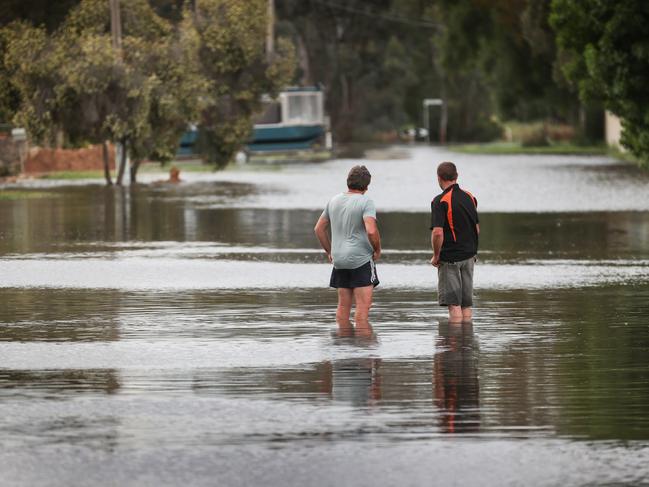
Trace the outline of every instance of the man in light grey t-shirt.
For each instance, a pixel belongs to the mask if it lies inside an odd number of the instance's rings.
[[[338,289],[338,305],[336,318],[342,332],[351,333],[353,329],[349,318],[353,302],[357,303],[355,314],[356,334],[372,334],[368,319],[369,311],[372,301],[373,288],[379,284],[375,264],[380,257],[381,249],[380,237],[376,221],[376,211],[373,201],[365,194],[372,177],[365,166],[355,166],[350,170],[347,180],[348,191],[334,196],[327,204],[314,229],[317,237],[329,260],[334,266],[331,276],[330,286]],[[331,226],[331,240],[327,231]]]

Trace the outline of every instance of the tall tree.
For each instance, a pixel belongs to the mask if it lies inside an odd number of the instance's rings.
[[[88,143],[103,143],[107,140],[119,141],[126,147],[145,136],[150,129],[148,118],[152,91],[159,81],[146,60],[157,50],[170,29],[168,25],[153,13],[145,0],[132,0],[123,12],[124,34],[122,52],[116,52],[111,46],[109,4],[102,0],[84,0],[51,36],[42,28],[29,26],[24,23],[10,25],[5,31],[9,39],[6,61],[13,72],[14,83],[21,92],[22,105],[16,117],[35,140],[49,144],[82,145]],[[117,183],[122,183],[120,170]]]
[[[250,135],[252,127],[252,117],[260,109],[262,94],[274,95],[293,78],[294,66],[294,51],[292,45],[283,38],[276,43],[276,52],[265,53],[264,45],[267,29],[267,15],[266,0],[195,0],[194,9],[186,11],[186,16],[191,16],[192,23],[185,21],[186,26],[193,28],[195,37],[198,41],[198,58],[200,62],[200,70],[207,83],[207,89],[203,96],[206,106],[200,117],[198,146],[205,159],[218,167],[225,166]]]
[[[557,41],[563,52],[563,69],[567,77],[575,83],[583,100],[601,99],[607,108],[623,119],[622,143],[645,164],[649,165],[649,93],[647,87],[649,80],[649,35],[647,29],[649,22],[649,4],[642,0],[620,0],[616,2],[605,2],[597,0],[585,0],[578,2],[567,0],[553,0],[550,22],[557,32]]]
[[[173,24],[157,15],[146,0],[131,0],[122,7],[122,49],[117,51],[111,46],[109,2],[102,0],[83,0],[69,15],[61,26],[50,34],[43,28],[19,21],[8,26],[1,32],[5,48],[4,64],[21,101],[16,120],[27,128],[32,138],[46,144],[79,146],[88,143],[102,143],[107,140],[118,141],[125,147],[132,159],[131,179],[135,181],[140,162],[145,159],[167,161],[174,157],[179,140],[189,123],[199,123],[206,142],[204,146],[206,159],[220,166],[226,164],[247,138],[251,128],[251,118],[259,106],[262,93],[274,93],[292,77],[293,61],[291,46],[280,39],[277,52],[269,56],[264,51],[266,12],[264,0],[241,3],[237,0],[198,0],[184,11],[182,21]],[[120,169],[116,184],[122,184]],[[106,173],[110,185],[110,174]]]

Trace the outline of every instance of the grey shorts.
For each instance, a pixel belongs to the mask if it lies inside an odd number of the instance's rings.
[[[440,262],[438,269],[438,301],[441,306],[447,306],[452,305],[464,307],[471,307],[473,304],[472,298],[473,286],[473,273],[476,257],[457,262]]]

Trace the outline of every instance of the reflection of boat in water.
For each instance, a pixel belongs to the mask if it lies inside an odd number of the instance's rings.
[[[289,88],[279,93],[277,98],[264,97],[262,110],[255,120],[251,136],[245,148],[246,160],[270,162],[292,160],[307,161],[326,160],[332,156],[332,142],[324,107],[324,92],[318,87],[304,87],[302,88]],[[194,149],[198,136],[197,127],[192,127],[183,135],[178,152],[178,156],[190,156],[195,153]]]
[[[440,410],[440,419],[442,431],[449,433],[477,432],[480,428],[479,389],[477,358],[477,344],[475,340],[471,323],[457,324],[440,323],[437,345],[439,349],[434,358],[434,390],[435,404]]]

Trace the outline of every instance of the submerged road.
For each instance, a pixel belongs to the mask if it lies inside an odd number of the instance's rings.
[[[374,176],[369,195],[375,200],[386,251],[377,269],[381,280],[372,314],[374,338],[338,338],[334,321],[335,295],[327,286],[329,272],[311,230],[327,198],[343,189],[347,169],[359,161],[337,160],[321,164],[244,168],[209,174],[186,174],[184,185],[104,189],[99,182],[32,182],[21,188],[21,197],[0,200],[0,484],[10,486],[217,485],[374,486],[439,484],[454,485],[640,485],[649,482],[649,329],[646,325],[649,297],[649,178],[634,168],[605,158],[457,155],[435,148],[411,148],[403,160],[363,160]],[[429,265],[429,210],[436,163],[451,159],[459,165],[460,183],[477,196],[481,213],[481,252],[476,274],[476,311],[473,325],[449,326],[434,299],[435,274]]]

